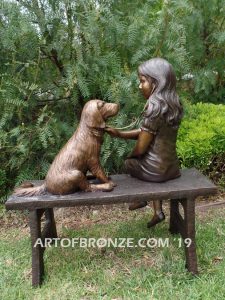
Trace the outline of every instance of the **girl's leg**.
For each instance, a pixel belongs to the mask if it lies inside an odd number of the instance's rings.
[[[125,162],[125,171],[128,175],[129,174],[134,177],[138,178],[140,176],[138,176],[141,172],[141,171],[138,160],[134,159],[127,159]],[[129,210],[135,210],[139,208],[145,207],[147,205],[147,201],[140,201],[138,202],[134,202],[129,205]]]
[[[147,205],[147,201],[142,201],[138,202],[134,202],[129,205],[129,210],[135,210],[146,206]]]
[[[154,200],[153,203],[154,213],[153,218],[147,223],[147,227],[149,228],[152,227],[161,222],[165,219],[165,216],[162,209],[162,200]]]
[[[147,181],[151,181],[153,180],[149,180],[148,176],[146,176],[143,172],[137,159],[127,159],[125,162],[125,172],[129,174],[134,177]],[[165,216],[162,209],[162,201],[160,200],[154,200],[153,203],[154,213],[153,217],[147,225],[148,228],[152,227],[161,222],[165,219]],[[135,202],[129,205],[129,210],[133,210],[144,207],[147,205],[147,201],[138,201],[140,202]]]

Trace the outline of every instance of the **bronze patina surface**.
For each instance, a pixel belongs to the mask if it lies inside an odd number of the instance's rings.
[[[80,123],[77,129],[73,135],[55,158],[48,172],[44,183],[40,186],[34,187],[29,183],[20,187],[15,190],[15,195],[20,196],[32,196],[48,192],[61,195],[72,193],[78,189],[88,191],[102,190],[109,191],[113,189],[114,184],[106,175],[100,164],[99,156],[104,134],[105,123],[108,118],[116,115],[119,110],[119,104],[109,103],[99,100],[91,100],[86,103],[82,112]],[[101,182],[98,184],[91,184],[87,181],[86,174],[88,170]]]
[[[136,139],[137,141],[135,146],[125,163],[126,172],[135,177],[145,181],[157,182],[161,182],[176,178],[180,176],[179,163],[176,151],[176,145],[177,133],[183,113],[183,109],[176,91],[176,78],[172,66],[165,59],[159,58],[154,58],[145,62],[138,67],[138,72],[140,83],[139,88],[147,102],[145,106],[145,110],[141,127],[135,130],[127,131],[122,131],[109,127],[105,130],[112,136],[127,139]],[[156,200],[154,203],[155,212],[153,218],[149,223],[149,227],[153,226],[165,218],[162,209],[162,203]],[[130,206],[130,210],[145,206],[148,202],[141,202],[138,204],[136,203]]]

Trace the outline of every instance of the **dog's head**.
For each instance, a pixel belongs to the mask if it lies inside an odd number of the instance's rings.
[[[90,128],[92,128],[102,130],[106,127],[105,123],[108,118],[114,116],[118,113],[119,109],[119,104],[113,103],[108,103],[101,100],[95,99],[97,100],[91,100],[86,103],[83,109],[81,117],[81,122],[83,122]]]

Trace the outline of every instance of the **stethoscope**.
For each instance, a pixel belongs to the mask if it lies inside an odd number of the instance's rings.
[[[138,125],[138,123],[139,125],[141,121],[144,113],[147,107],[147,103],[144,108],[137,118],[131,123],[128,125],[124,127],[119,128],[115,128],[115,129],[120,130],[122,130],[134,127]]]
[[[144,108],[137,118],[131,123],[128,125],[124,127],[118,128],[114,128],[118,130],[122,130],[126,129],[131,128],[138,125],[139,124],[140,124],[143,117],[144,113],[147,109],[149,104],[149,99],[148,99],[144,107]],[[152,95],[156,88],[155,84],[151,92],[151,96]]]

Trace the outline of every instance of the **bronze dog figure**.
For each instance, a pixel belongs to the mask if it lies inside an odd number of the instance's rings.
[[[90,100],[85,105],[83,109],[79,126],[73,135],[55,158],[49,169],[43,185],[35,187],[30,183],[21,186],[15,190],[14,194],[18,196],[31,196],[43,194],[47,192],[62,195],[72,193],[78,190],[89,191],[93,191],[97,190],[108,191],[112,190],[115,185],[106,175],[100,164],[99,155],[100,157],[100,151],[103,140],[104,130],[106,126],[105,122],[108,118],[116,115],[119,110],[119,104],[109,103],[99,100]],[[103,184],[90,184],[87,179],[86,174],[88,170]]]

